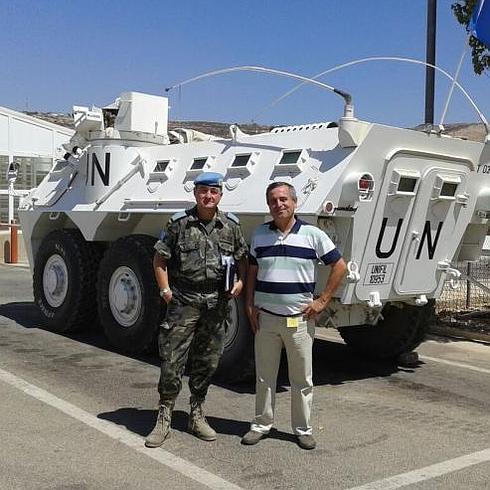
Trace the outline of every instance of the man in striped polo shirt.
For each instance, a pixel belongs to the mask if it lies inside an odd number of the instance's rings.
[[[242,439],[243,444],[250,445],[258,443],[270,430],[273,423],[277,377],[282,347],[286,349],[291,390],[291,420],[293,432],[297,436],[298,444],[302,449],[314,449],[316,445],[312,432],[310,421],[313,388],[312,375],[312,348],[314,336],[314,317],[325,309],[345,275],[346,265],[339,252],[328,236],[318,228],[295,217],[297,199],[294,187],[286,182],[274,182],[266,189],[266,198],[273,220],[258,227],[255,231],[251,241],[247,282],[247,312],[255,338],[256,390],[256,414],[250,430]],[[315,287],[315,266],[320,261],[332,268],[325,288],[317,299],[312,298]]]

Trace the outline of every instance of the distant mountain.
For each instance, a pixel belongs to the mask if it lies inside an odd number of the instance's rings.
[[[484,125],[481,123],[453,123],[451,124],[445,124],[444,127],[445,128],[444,133],[457,138],[465,139],[479,142],[483,142],[485,138],[486,133]],[[425,125],[421,124],[414,128],[416,130],[422,131],[425,129]]]
[[[43,112],[27,111],[23,111],[23,113],[36,118],[55,124],[69,128],[74,130],[73,117],[71,114],[47,113]]]
[[[214,122],[208,121],[169,121],[169,129],[173,129],[183,127],[220,137],[229,137],[229,123]],[[445,125],[445,133],[454,137],[476,141],[483,142],[486,132],[482,123],[454,123]],[[73,120],[72,116],[69,114],[45,113],[41,112],[24,112],[29,115],[59,125],[74,129]],[[269,131],[274,126],[253,124],[239,124],[240,129],[246,133],[251,134],[255,134]],[[420,125],[412,129],[423,131],[426,125]]]
[[[229,129],[230,123],[226,123],[207,121],[169,121],[168,126],[170,130],[177,128],[186,128],[191,129],[216,136],[226,138],[230,136]],[[73,118],[71,114],[63,114],[25,111],[24,113],[33,117],[69,128],[74,130]],[[249,134],[256,134],[270,131],[273,126],[246,123],[244,124],[238,124],[241,130]]]

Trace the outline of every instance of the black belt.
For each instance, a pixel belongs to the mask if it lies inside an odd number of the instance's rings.
[[[184,280],[181,279],[176,282],[175,287],[183,292],[188,291],[207,294],[219,291],[223,292],[224,284],[223,280],[209,280],[197,282]]]
[[[258,309],[273,316],[275,316],[285,318],[292,318],[301,317],[305,314],[303,313],[299,313],[290,315],[275,313],[268,310],[264,308],[260,308]]]

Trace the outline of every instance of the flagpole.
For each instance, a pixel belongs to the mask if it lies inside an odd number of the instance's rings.
[[[426,61],[428,65],[435,65],[436,49],[436,26],[437,0],[428,0],[427,5],[427,28],[426,51]],[[427,66],[426,69],[425,105],[425,124],[434,124],[434,102],[435,80],[435,69],[431,66]]]

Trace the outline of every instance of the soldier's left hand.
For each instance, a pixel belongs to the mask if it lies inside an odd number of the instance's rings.
[[[236,297],[239,296],[243,288],[243,282],[241,279],[236,282],[235,282],[233,287],[231,291],[230,290],[230,294],[232,297]]]

